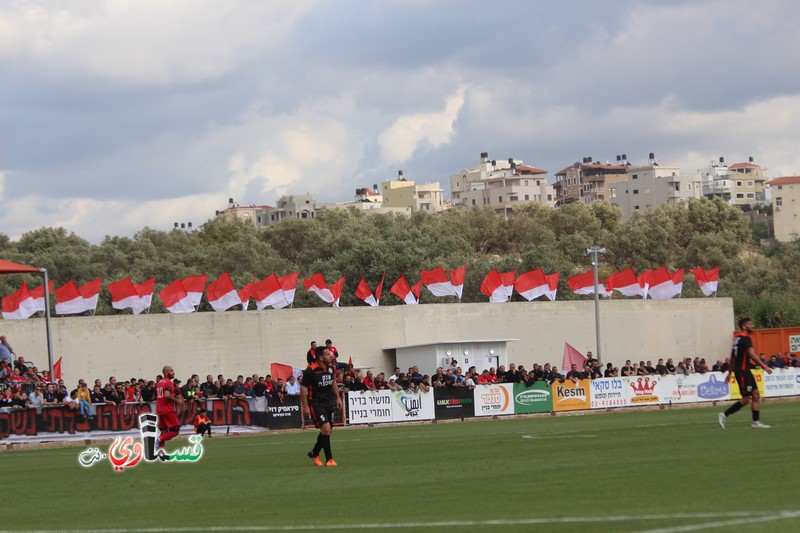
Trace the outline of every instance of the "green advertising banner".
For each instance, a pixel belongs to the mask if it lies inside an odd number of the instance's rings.
[[[518,383],[514,385],[513,393],[514,397],[514,414],[536,413],[551,412],[553,409],[552,395],[550,386],[545,382],[541,381],[537,381],[534,385],[528,386]]]

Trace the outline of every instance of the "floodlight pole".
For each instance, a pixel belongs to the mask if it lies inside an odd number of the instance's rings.
[[[603,247],[593,246],[586,249],[586,255],[592,255],[592,261],[594,277],[594,297],[595,319],[596,341],[596,358],[599,364],[601,361],[601,340],[600,325],[599,302],[598,263],[598,254],[605,254],[607,250]]]

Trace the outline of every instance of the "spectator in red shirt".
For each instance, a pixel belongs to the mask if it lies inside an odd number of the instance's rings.
[[[484,369],[482,373],[478,376],[476,380],[478,384],[489,384],[490,382],[490,378],[489,371],[488,369]]]
[[[375,377],[373,385],[374,390],[388,390],[389,386],[385,379],[385,374],[382,372]]]
[[[370,390],[375,390],[374,381],[374,377],[372,371],[367,371],[366,375],[362,381],[365,386]]]
[[[28,381],[26,377],[20,373],[19,367],[15,367],[12,372],[11,379],[12,382],[19,383],[26,382]]]

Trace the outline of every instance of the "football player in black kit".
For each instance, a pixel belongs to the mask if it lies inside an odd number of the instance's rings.
[[[754,350],[752,340],[749,336],[753,329],[752,321],[748,318],[744,317],[739,320],[739,327],[745,333],[738,337],[731,354],[729,369],[725,379],[726,383],[733,372],[741,394],[741,399],[729,407],[725,412],[718,415],[719,423],[722,428],[726,428],[727,418],[752,401],[751,407],[752,411],[752,429],[767,429],[771,427],[760,422],[760,394],[754,377],[750,369],[757,365],[762,367],[765,372],[772,375],[772,369],[759,359]]]
[[[304,371],[301,383],[301,391],[302,413],[304,417],[310,416],[320,431],[315,446],[308,454],[316,466],[324,466],[319,456],[321,449],[325,452],[327,466],[337,466],[332,454],[330,440],[333,427],[332,420],[334,409],[342,410],[342,402],[334,375],[335,370],[331,363],[332,356],[329,350],[323,347],[316,347],[316,362],[312,364]]]

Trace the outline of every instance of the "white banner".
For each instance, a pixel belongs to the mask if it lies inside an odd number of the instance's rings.
[[[625,385],[622,378],[600,378],[591,381],[590,400],[592,410],[598,408],[623,407],[629,405],[626,392],[623,390]]]
[[[800,369],[796,368],[786,368],[782,369],[773,369],[773,374],[763,373],[764,385],[764,393],[765,397],[770,397],[791,396],[800,394]]]
[[[347,393],[347,398],[349,410],[349,424],[396,422],[415,420],[429,420],[434,418],[434,406],[433,393],[394,392],[387,390],[375,391],[353,392]]]
[[[505,415],[509,415],[514,414],[514,406],[513,383],[505,384],[478,385],[474,390],[474,407],[476,416]]]

